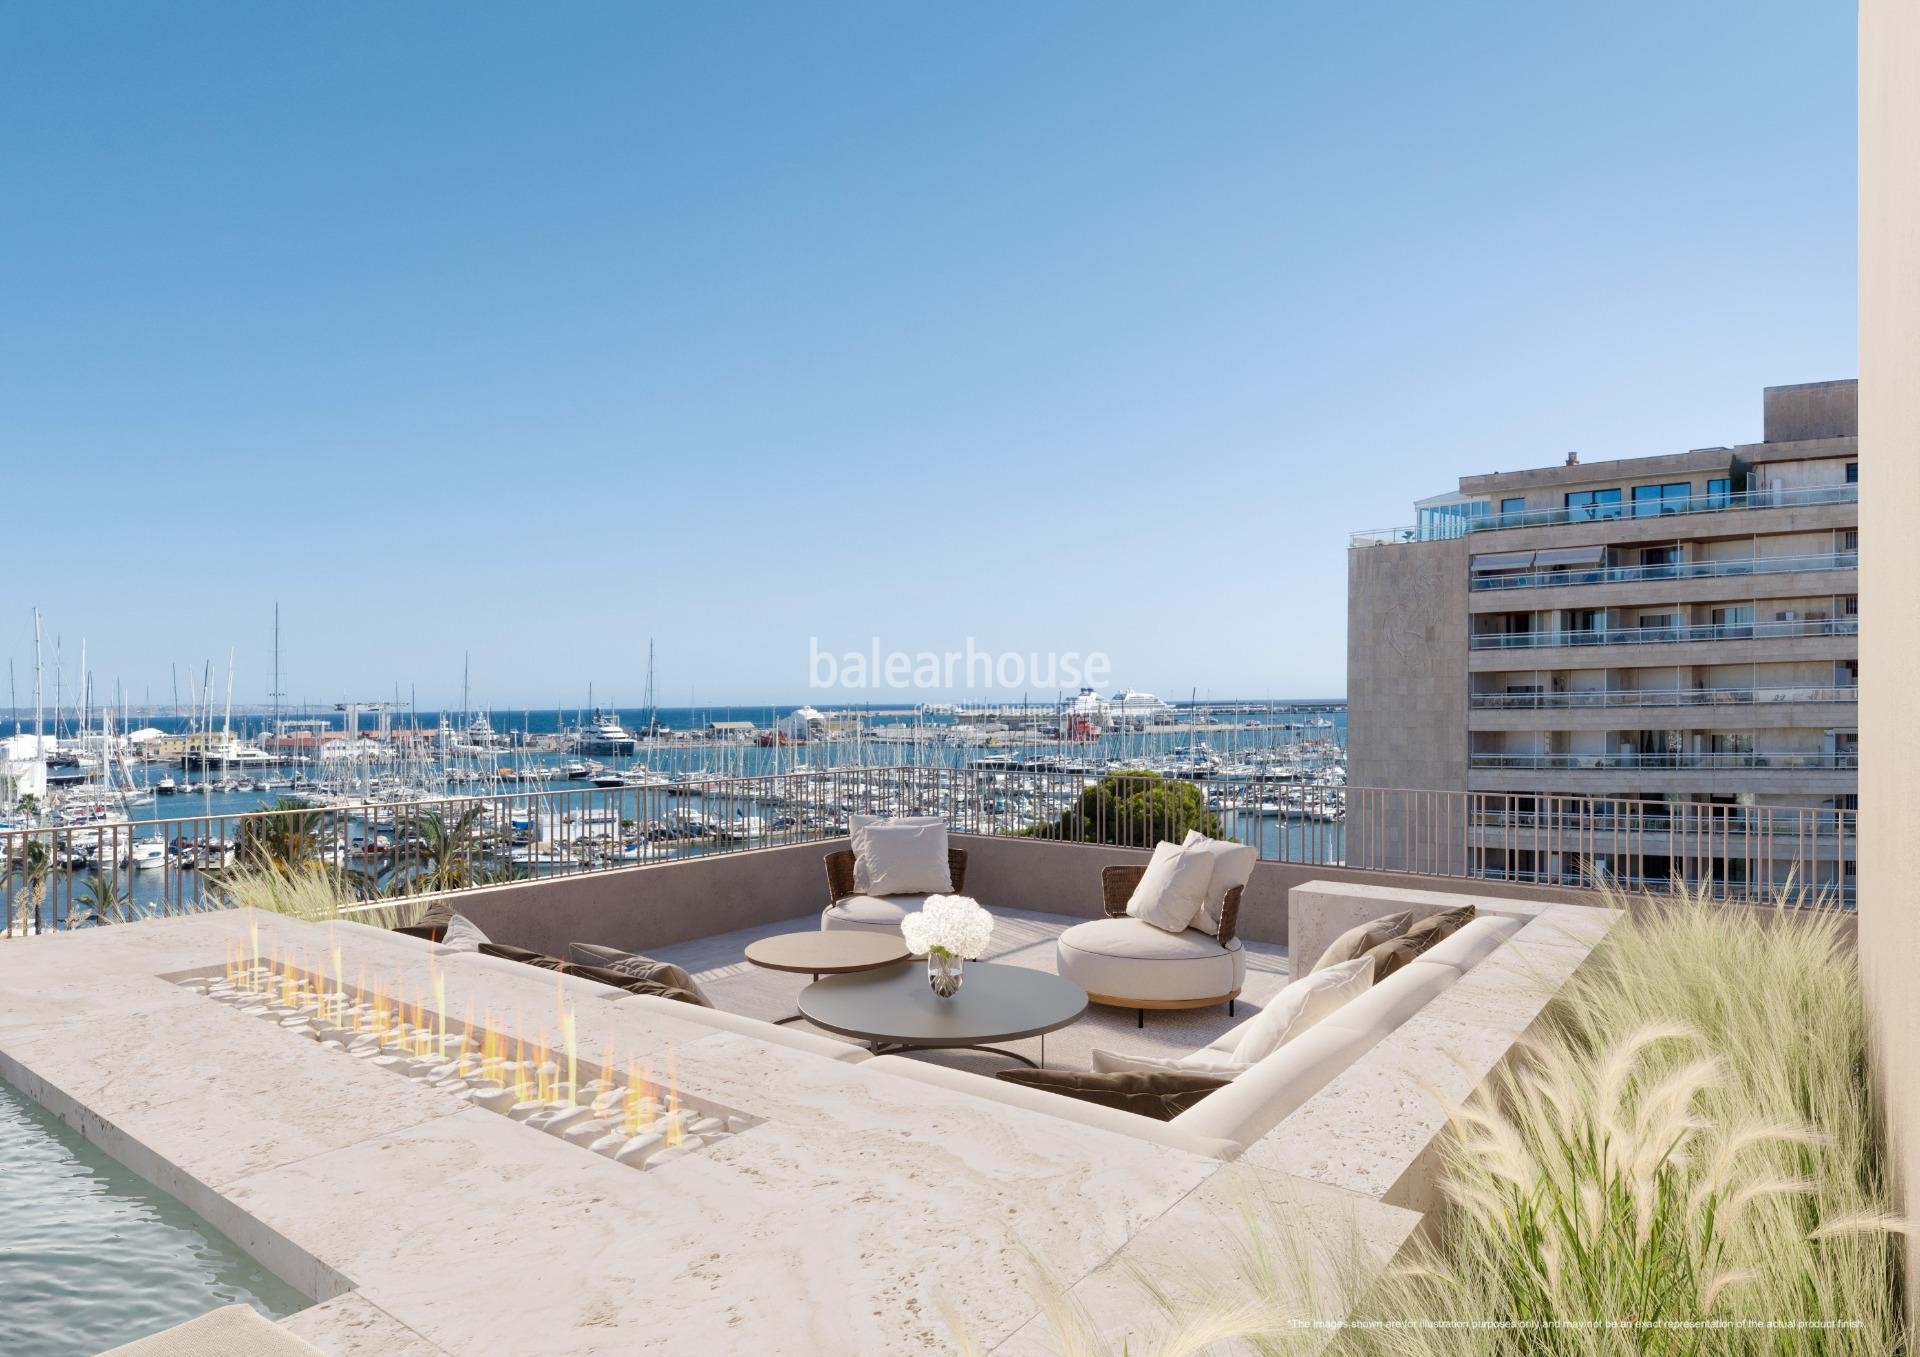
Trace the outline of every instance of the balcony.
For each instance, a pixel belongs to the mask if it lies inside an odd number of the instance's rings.
[[[1565,770],[1620,769],[1643,770],[1795,770],[1844,771],[1858,769],[1858,754],[1853,751],[1816,751],[1748,752],[1523,753],[1471,753],[1470,766],[1476,769]]]
[[[1470,637],[1470,650],[1501,650],[1721,641],[1741,641],[1858,635],[1858,617],[1838,618],[1667,626],[1598,628],[1587,630],[1538,631],[1476,634]]]
[[[1854,704],[1858,700],[1858,689],[1852,686],[1808,687],[1771,687],[1662,689],[1638,691],[1576,691],[1517,693],[1474,693],[1469,697],[1472,710],[1583,710],[1617,708],[1706,707],[1808,703]]]
[[[1450,515],[1439,527],[1403,526],[1351,532],[1349,547],[1392,545],[1451,539],[1493,530],[1621,520],[1645,520],[1671,516],[1734,512],[1741,510],[1858,503],[1858,484],[1706,494],[1635,504],[1631,502],[1497,513],[1489,512],[1477,519]]]
[[[1464,520],[1466,533],[1475,533],[1502,529],[1612,520],[1637,519],[1813,505],[1858,503],[1858,484],[1837,485],[1705,494],[1639,503],[1627,502],[1491,514],[1482,518]]]
[[[1584,569],[1534,570],[1511,574],[1480,574],[1473,577],[1469,586],[1475,592],[1637,582],[1743,577],[1832,570],[1854,570],[1858,568],[1857,551],[1819,555],[1688,562],[1635,566],[1615,566]]]

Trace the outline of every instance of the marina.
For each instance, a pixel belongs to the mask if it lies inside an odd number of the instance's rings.
[[[940,707],[875,715],[856,709],[770,707],[742,715],[696,708],[439,714],[422,719],[388,704],[341,704],[332,712],[267,713],[205,708],[184,713],[44,712],[35,737],[31,713],[14,711],[4,746],[21,787],[20,765],[45,749],[46,785],[0,809],[9,917],[51,925],[197,909],[220,873],[258,858],[263,841],[298,843],[300,859],[352,875],[367,896],[417,893],[456,876],[464,884],[598,869],[833,836],[846,831],[849,816],[900,805],[1006,834],[1054,822],[1103,776],[1140,772],[1194,784],[1224,833],[1259,846],[1264,857],[1339,862],[1344,850],[1344,711],[1336,704],[1169,705],[1146,720],[1141,694],[1121,694],[1132,714],[1095,725],[1085,693],[1076,703],[972,712]]]

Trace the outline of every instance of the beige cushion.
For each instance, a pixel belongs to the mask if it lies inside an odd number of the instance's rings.
[[[1485,915],[1474,919],[1459,930],[1430,949],[1420,957],[1422,961],[1451,965],[1464,971],[1483,959],[1524,926],[1525,920],[1495,915]]]
[[[1337,1027],[1330,1018],[1283,1046],[1170,1122],[1171,1127],[1203,1137],[1230,1141],[1243,1148],[1266,1133],[1349,1066],[1378,1039]]]
[[[1129,916],[1171,933],[1178,933],[1187,929],[1205,905],[1212,868],[1212,854],[1198,848],[1189,848],[1163,841],[1156,846],[1149,863],[1128,901],[1125,913]]]
[[[1394,975],[1377,983],[1365,994],[1355,999],[1324,1020],[1324,1024],[1367,1033],[1378,1039],[1395,1029],[1458,979],[1460,974],[1457,968],[1431,962],[1423,958],[1405,965]]]
[[[1313,971],[1355,959],[1384,942],[1405,932],[1412,922],[1411,910],[1404,910],[1362,923],[1346,931],[1330,943],[1313,965]]]
[[[1237,939],[1224,946],[1216,938],[1192,929],[1172,934],[1142,920],[1122,917],[1097,920],[1073,926],[1059,937],[1056,948],[1056,972],[1094,994],[1125,1000],[1175,1001],[1225,997],[1238,992],[1244,979],[1245,954]]]
[[[952,890],[946,825],[938,816],[883,818],[855,814],[850,821],[850,845],[855,855],[855,891],[875,895],[946,893]]]
[[[1232,887],[1246,887],[1258,858],[1257,849],[1252,845],[1210,838],[1192,829],[1183,842],[1183,848],[1199,849],[1209,854],[1212,869],[1202,909],[1192,922],[1192,927],[1209,934],[1219,934],[1226,894]]]
[[[1095,1072],[1106,1073],[1159,1070],[1198,1074],[1215,1074],[1231,1078],[1245,1070],[1248,1065],[1234,1059],[1229,1051],[1222,1051],[1209,1046],[1178,1056],[1158,1056],[1107,1051],[1096,1047],[1090,1053],[1090,1065]]]
[[[1330,1016],[1371,988],[1373,963],[1369,957],[1362,957],[1314,972],[1285,986],[1247,1025],[1231,1054],[1233,1059],[1250,1066]]]
[[[446,925],[440,944],[443,950],[457,952],[477,952],[481,944],[490,941],[483,931],[465,916],[455,913]]]
[[[845,896],[822,912],[822,930],[848,929],[899,934],[901,920],[908,914],[919,910],[927,897],[923,893],[882,897],[862,894]]]

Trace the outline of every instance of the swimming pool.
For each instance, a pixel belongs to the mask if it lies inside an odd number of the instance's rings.
[[[122,1167],[10,1085],[0,1081],[0,1352],[9,1357],[84,1357],[177,1324],[224,1305],[243,1302],[276,1320],[311,1303],[265,1270],[181,1203]]]

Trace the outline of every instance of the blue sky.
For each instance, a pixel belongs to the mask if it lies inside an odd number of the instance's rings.
[[[0,16],[0,438],[11,562],[0,597],[0,651],[30,669],[32,605],[72,657],[86,636],[98,683],[166,697],[169,672],[237,652],[236,699],[268,692],[273,602],[282,604],[288,693],[328,702],[416,685],[423,705],[458,701],[462,652],[472,651],[475,699],[507,706],[641,699],[648,637],[657,640],[662,703],[803,700],[811,637],[827,650],[1104,652],[1113,681],[1171,694],[1312,695],[1344,692],[1346,532],[1410,520],[1410,502],[1468,473],[1757,439],[1762,385],[1854,375],[1854,26],[1851,6],[1773,3],[1502,5],[247,4],[9,5]]]

